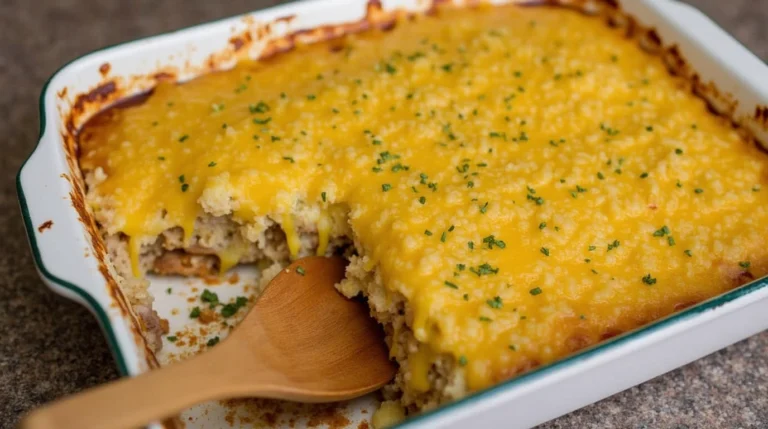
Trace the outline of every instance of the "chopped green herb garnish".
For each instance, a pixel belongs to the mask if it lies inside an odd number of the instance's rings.
[[[653,233],[653,236],[658,237],[662,237],[668,235],[670,232],[669,228],[665,225],[664,226],[657,230]]]
[[[173,342],[177,341],[177,337],[175,336],[168,336],[167,339],[168,341]]]
[[[540,252],[546,256],[550,256],[550,252],[548,248],[544,247],[543,246],[540,250]]]
[[[503,250],[506,246],[505,242],[502,240],[497,240],[494,235],[490,235],[488,236],[483,238],[483,243],[487,244],[488,245],[488,249],[493,249],[494,245],[495,246]]]
[[[431,231],[427,230],[425,230],[424,234],[428,236],[432,236],[434,234]]]
[[[207,341],[207,346],[210,347],[214,346],[219,343],[220,339],[218,336],[212,338]]]
[[[697,194],[700,194],[704,192],[704,190],[700,188],[697,188],[693,191]]]
[[[382,186],[381,187],[383,192],[387,192],[392,188],[391,184],[382,184]]]
[[[746,270],[749,270],[751,265],[751,262],[749,261],[742,261],[738,263],[740,267]]]
[[[542,293],[543,292],[541,288],[540,287],[536,287],[532,289],[531,288],[529,292],[532,296],[536,296]]]
[[[668,242],[669,246],[674,246],[676,243],[673,237],[672,236],[668,236]]]
[[[220,314],[224,317],[230,317],[237,313],[240,307],[235,304],[227,304],[222,307]]]
[[[313,94],[308,94],[306,98],[311,101],[316,99],[316,96]]]
[[[327,200],[327,195],[325,191],[321,192],[321,198],[323,202],[326,202]]]
[[[295,269],[296,273],[302,276],[304,276],[306,273],[305,269],[301,266],[297,266]]]
[[[263,125],[268,124],[271,120],[272,118],[270,117],[266,117],[268,118],[259,119],[261,118],[255,118],[251,121],[255,124],[259,125]]]
[[[472,250],[474,249],[474,245],[473,241],[469,241],[467,244],[469,249]]]
[[[451,282],[447,281],[444,281],[444,285],[450,288],[455,289],[459,289],[459,287],[455,284]]]
[[[185,134],[186,135],[182,135],[178,140],[179,142],[183,142],[187,140],[189,137],[189,136]]]
[[[189,315],[189,317],[194,319],[199,317],[201,312],[200,308],[196,306],[191,311]]]
[[[648,274],[642,278],[643,283],[650,285],[656,284],[657,280],[657,279],[651,276],[651,274]]]
[[[642,179],[647,178],[649,174],[647,172],[643,172],[639,177]]]
[[[444,243],[446,242],[447,238],[447,232],[444,231],[441,235],[440,241]]]
[[[541,222],[538,227],[540,231],[541,230],[542,230],[546,228],[547,227],[547,223],[545,222]]]
[[[607,251],[610,251],[620,246],[620,241],[618,240],[614,240],[613,242],[608,244],[607,249]]]
[[[295,161],[293,157],[289,156],[283,156],[282,159],[290,162],[291,163],[295,163]]]
[[[598,179],[603,180],[605,179],[605,177],[602,172],[598,172],[597,175]]]
[[[479,319],[480,321],[485,322],[492,322],[493,320],[489,318],[484,316],[480,316]]]
[[[423,205],[424,204],[426,203],[426,197],[422,196],[418,199],[419,203]]]
[[[484,263],[476,267],[470,267],[469,271],[479,276],[488,275],[492,274],[496,274],[499,272],[499,268],[495,268],[488,263]]]
[[[485,214],[487,212],[488,204],[490,203],[486,202],[483,205],[479,206],[479,210],[481,214]]]
[[[600,129],[604,131],[610,136],[615,136],[619,134],[620,132],[619,130],[612,128],[604,123],[600,123]]]
[[[468,362],[467,357],[463,355],[459,357],[458,362],[460,366],[466,366]]]
[[[249,109],[250,113],[264,113],[269,112],[270,108],[267,104],[262,101],[258,102],[260,103],[255,104],[251,104],[249,105]]]
[[[496,296],[492,299],[490,299],[485,302],[492,308],[495,309],[500,309],[503,307],[503,303],[502,299],[498,296]]]
[[[685,250],[684,252],[687,256],[692,257],[692,253],[691,250]]]
[[[188,189],[189,188],[189,184],[185,183],[181,185],[181,190],[182,192],[186,192]]]
[[[219,298],[217,294],[212,292],[208,289],[204,289],[204,290],[200,297],[202,302],[205,302],[210,304],[212,308],[219,304]]]

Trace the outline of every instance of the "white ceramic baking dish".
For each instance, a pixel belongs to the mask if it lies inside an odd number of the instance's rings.
[[[267,43],[270,38],[330,24],[357,22],[377,4],[367,5],[364,0],[311,0],[281,6],[100,50],[68,63],[50,78],[40,96],[41,130],[39,144],[17,175],[19,200],[35,260],[42,278],[54,291],[87,306],[98,318],[122,374],[132,376],[173,358],[174,346],[166,343],[164,355],[155,357],[147,348],[139,332],[138,323],[114,281],[89,214],[82,203],[82,185],[76,165],[72,134],[92,113],[121,98],[149,89],[157,80],[169,77],[188,79],[212,69],[231,66],[241,56],[257,57],[265,49],[280,49],[279,45]],[[441,408],[406,420],[400,427],[528,427],[551,419],[637,384],[768,328],[768,280],[761,279],[644,327]],[[620,8],[647,28],[655,28],[670,62],[679,66],[681,56],[686,62],[682,73],[697,74],[702,93],[716,85],[719,95],[708,92],[713,105],[765,142],[768,117],[768,101],[768,67],[696,9],[672,0],[624,0]],[[190,320],[173,314],[171,308],[184,299],[163,293],[168,287],[189,288],[188,280],[163,279],[152,285],[158,311],[171,321],[172,331]],[[240,413],[220,404],[209,404],[184,413],[186,427],[227,427],[227,413]],[[339,407],[333,412],[352,428],[369,418],[377,400],[366,398]],[[422,9],[430,6],[419,1],[400,0],[384,2],[383,11],[395,8]],[[297,407],[291,411],[296,424],[307,423],[315,409]],[[335,31],[327,28],[303,35],[325,36]],[[241,293],[238,284],[222,295]],[[288,420],[272,419],[274,426],[285,424]],[[590,2],[571,0],[563,3],[578,4]]]

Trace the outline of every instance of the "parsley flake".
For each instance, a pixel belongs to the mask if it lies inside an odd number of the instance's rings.
[[[496,296],[492,299],[490,299],[485,302],[492,308],[495,309],[500,309],[503,307],[503,303],[502,299],[498,296]]]
[[[668,235],[670,232],[669,228],[665,225],[664,226],[657,230],[653,233],[653,236],[658,237],[662,237]]]

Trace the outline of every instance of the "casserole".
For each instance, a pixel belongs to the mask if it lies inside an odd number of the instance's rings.
[[[58,225],[58,222],[54,220],[54,226],[48,230],[45,230],[49,232],[56,230],[56,226]],[[109,94],[107,94],[106,96],[107,100],[109,98]],[[104,92],[100,93],[96,93],[97,95],[100,94],[104,94]],[[531,375],[535,374],[537,373],[531,373]],[[685,49],[684,52],[686,52]],[[98,249],[95,250],[98,251]],[[114,67],[114,64],[113,65]]]

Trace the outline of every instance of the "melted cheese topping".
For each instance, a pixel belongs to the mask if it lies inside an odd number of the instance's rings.
[[[670,76],[659,59],[644,52],[599,21],[569,10],[511,7],[449,11],[400,23],[392,32],[368,32],[325,44],[302,47],[264,62],[251,62],[180,85],[161,84],[143,105],[113,111],[107,120],[94,122],[83,134],[81,166],[86,170],[103,169],[107,178],[93,188],[108,231],[126,233],[134,242],[178,225],[189,235],[197,214],[231,215],[246,225],[266,215],[282,224],[294,255],[300,245],[295,231],[297,202],[327,210],[331,204],[347,204],[357,241],[388,289],[404,295],[413,311],[412,328],[417,339],[427,345],[414,358],[413,389],[429,389],[426,373],[432,353],[450,353],[464,369],[470,389],[477,389],[725,291],[767,272],[768,248],[763,244],[768,227],[767,157],[708,110],[684,83]],[[321,247],[328,243],[328,214],[319,216]]]

